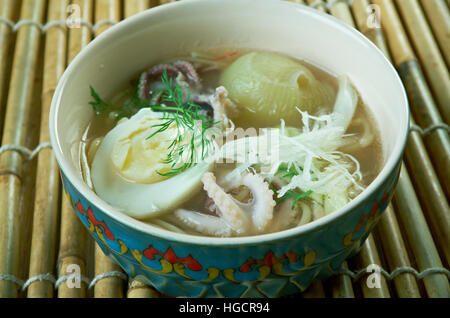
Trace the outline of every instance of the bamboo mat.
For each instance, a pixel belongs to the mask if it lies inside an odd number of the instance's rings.
[[[118,21],[144,10],[171,1],[127,0],[0,0],[0,297],[50,297],[73,298],[85,297],[150,298],[164,297],[151,288],[129,278],[100,251],[84,229],[61,192],[58,167],[49,146],[48,115],[51,99],[58,81],[66,66],[88,42]],[[448,124],[450,120],[450,14],[448,0],[304,0],[291,1],[326,12],[357,28],[377,45],[395,65],[405,85],[410,99],[412,120],[402,169],[394,199],[357,256],[344,263],[339,273],[325,281],[315,283],[305,292],[295,296],[307,298],[332,297],[368,298],[377,297],[449,297],[450,231],[450,213],[448,200],[450,192],[450,141]],[[368,288],[369,264],[378,264],[381,269],[381,288]],[[73,272],[73,264],[80,266],[82,280],[80,288],[71,288],[64,283]],[[80,23],[76,28],[70,27],[73,23]]]

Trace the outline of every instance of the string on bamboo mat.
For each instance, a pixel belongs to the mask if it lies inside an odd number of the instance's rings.
[[[416,278],[420,280],[430,275],[438,274],[442,274],[446,275],[449,280],[450,278],[450,270],[444,268],[438,267],[434,267],[426,269],[421,272],[419,272],[415,269],[411,267],[399,267],[390,273],[384,269],[380,267],[379,269],[381,274],[388,280],[394,280],[397,276],[408,273],[409,274],[413,274]],[[346,275],[352,277],[353,281],[357,281],[361,279],[364,275],[369,274],[373,274],[373,271],[367,269],[362,269],[358,271],[353,271],[343,268],[342,268],[337,271],[335,275]]]
[[[410,127],[410,131],[413,131],[418,132],[423,136],[430,134],[436,130],[441,129],[445,130],[448,133],[450,133],[450,126],[444,123],[438,123],[430,126],[425,129],[423,129],[419,126],[415,124],[411,125]]]
[[[31,25],[36,27],[40,29],[44,35],[47,31],[47,30],[53,27],[72,28],[78,28],[82,26],[89,28],[93,35],[101,26],[108,25],[114,25],[119,22],[109,19],[105,19],[93,24],[88,21],[81,19],[71,19],[63,20],[51,21],[45,24],[44,25],[32,20],[22,20],[15,23],[11,20],[4,17],[0,17],[0,23],[4,23],[11,27],[13,32],[17,32],[20,27],[26,25]]]
[[[68,280],[73,280],[75,279],[88,285],[88,289],[92,288],[101,280],[106,278],[115,277],[124,280],[128,280],[128,277],[124,273],[117,271],[113,271],[111,272],[106,272],[95,276],[92,280],[85,276],[81,274],[78,278],[75,274],[70,274],[62,276],[57,279],[50,273],[38,275],[30,278],[26,281],[24,281],[12,275],[0,275],[0,280],[14,282],[12,283],[16,284],[21,291],[25,291],[32,283],[39,281],[47,281],[53,284],[55,289],[58,289],[60,285]]]
[[[113,271],[109,272],[106,272],[95,276],[91,281],[88,277],[81,275],[80,280],[88,285],[88,289],[89,289],[93,288],[96,284],[98,282],[103,279],[113,277],[119,278],[123,280],[128,280],[128,276],[121,272],[117,271]],[[74,274],[69,274],[59,277],[58,279],[55,283],[55,289],[56,289],[64,282],[70,279],[74,279]]]
[[[28,148],[22,146],[14,145],[7,145],[0,147],[0,155],[4,154],[3,153],[11,151],[12,152],[16,152],[23,156],[26,161],[30,161],[34,159],[40,152],[41,151],[45,149],[52,148],[51,144],[50,142],[46,142],[41,144],[35,148],[36,149],[31,150]]]
[[[62,276],[57,279],[57,281],[52,274],[48,273],[35,276],[30,278],[26,282],[12,275],[0,275],[0,280],[14,282],[23,292],[33,283],[37,281],[48,281],[52,283],[56,289],[64,282],[70,279],[74,279],[75,278],[74,274],[70,274]],[[380,273],[388,280],[392,280],[398,276],[406,273],[414,275],[417,279],[421,280],[430,275],[439,274],[445,274],[449,280],[450,278],[450,270],[440,267],[435,267],[426,269],[421,272],[419,272],[415,269],[411,267],[401,267],[397,268],[391,273],[380,267]],[[88,289],[93,288],[100,280],[111,277],[115,277],[124,280],[128,280],[128,276],[121,272],[117,271],[113,271],[111,272],[106,272],[95,276],[92,280],[85,276],[81,275],[78,277],[80,281],[88,285]],[[354,282],[360,280],[364,275],[374,273],[367,269],[363,269],[356,271],[352,271],[341,267],[333,276],[346,275],[351,277]]]

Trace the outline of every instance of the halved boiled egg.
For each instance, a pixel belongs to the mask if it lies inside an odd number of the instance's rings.
[[[186,201],[201,188],[201,176],[211,168],[212,164],[205,161],[192,166],[176,176],[170,177],[163,177],[160,173],[170,169],[170,165],[164,162],[167,157],[170,146],[177,134],[178,127],[174,124],[163,131],[155,134],[163,120],[161,113],[157,113],[148,108],[144,108],[128,120],[123,120],[106,135],[96,153],[92,164],[91,175],[94,190],[103,200],[130,216],[140,219],[144,219],[155,216],[172,209]]]

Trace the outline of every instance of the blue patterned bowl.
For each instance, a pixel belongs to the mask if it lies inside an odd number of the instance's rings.
[[[357,252],[385,209],[392,195],[399,172],[402,154],[407,136],[409,116],[406,94],[395,70],[374,45],[358,32],[335,19],[306,7],[280,1],[258,0],[225,1],[219,0],[192,0],[157,7],[118,24],[98,37],[72,62],[58,85],[52,105],[50,120],[51,139],[55,154],[60,166],[65,191],[76,213],[103,250],[130,275],[152,285],[162,293],[174,296],[207,297],[276,297],[303,291],[312,281],[326,278],[335,272],[344,260]],[[244,238],[210,238],[178,234],[159,229],[126,216],[100,199],[82,180],[79,164],[79,141],[93,114],[89,104],[90,96],[89,85],[93,85],[102,96],[109,95],[149,65],[195,48],[238,47],[277,51],[313,62],[336,74],[347,74],[373,113],[382,135],[384,152],[384,167],[379,175],[365,191],[342,209],[304,226],[276,233]]]

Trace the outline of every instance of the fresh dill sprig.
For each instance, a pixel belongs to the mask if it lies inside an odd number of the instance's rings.
[[[94,100],[88,103],[93,107],[93,109],[96,114],[100,114],[109,113],[111,110],[112,106],[108,103],[103,100],[91,85],[90,87],[91,95],[93,99]]]
[[[214,122],[213,118],[202,112],[202,107],[190,101],[190,94],[189,90],[184,90],[178,85],[174,85],[172,78],[169,78],[164,70],[161,80],[164,88],[156,94],[161,94],[161,99],[163,103],[167,103],[171,106],[161,105],[151,105],[150,107],[155,111],[164,111],[163,122],[152,127],[158,128],[148,139],[168,129],[174,125],[177,127],[177,135],[168,148],[169,152],[163,163],[171,164],[169,172],[157,172],[163,176],[173,176],[178,174],[195,165],[197,160],[202,160],[206,158],[211,141],[210,137],[214,138],[214,135],[206,136],[210,131],[218,122]],[[201,147],[200,156],[197,153],[198,147]]]
[[[163,87],[161,90],[155,92],[150,100],[144,100],[140,98],[138,93],[139,87],[139,83],[133,83],[130,97],[126,103],[119,107],[110,104],[102,99],[92,86],[90,86],[92,99],[94,100],[89,103],[93,108],[96,114],[114,114],[116,120],[126,117],[130,117],[137,113],[140,109],[149,107],[156,112],[162,112],[161,123],[152,126],[157,129],[146,139],[151,139],[156,135],[165,131],[175,126],[177,130],[177,134],[168,147],[169,152],[163,163],[170,164],[170,171],[166,172],[158,172],[160,175],[170,177],[178,174],[195,165],[197,161],[205,159],[212,141],[215,137],[213,128],[219,123],[214,121],[212,117],[207,115],[203,110],[202,106],[196,104],[190,100],[190,91],[173,82],[173,79],[168,77],[167,72],[164,70],[161,80]],[[155,103],[153,96],[160,96],[161,103]]]

